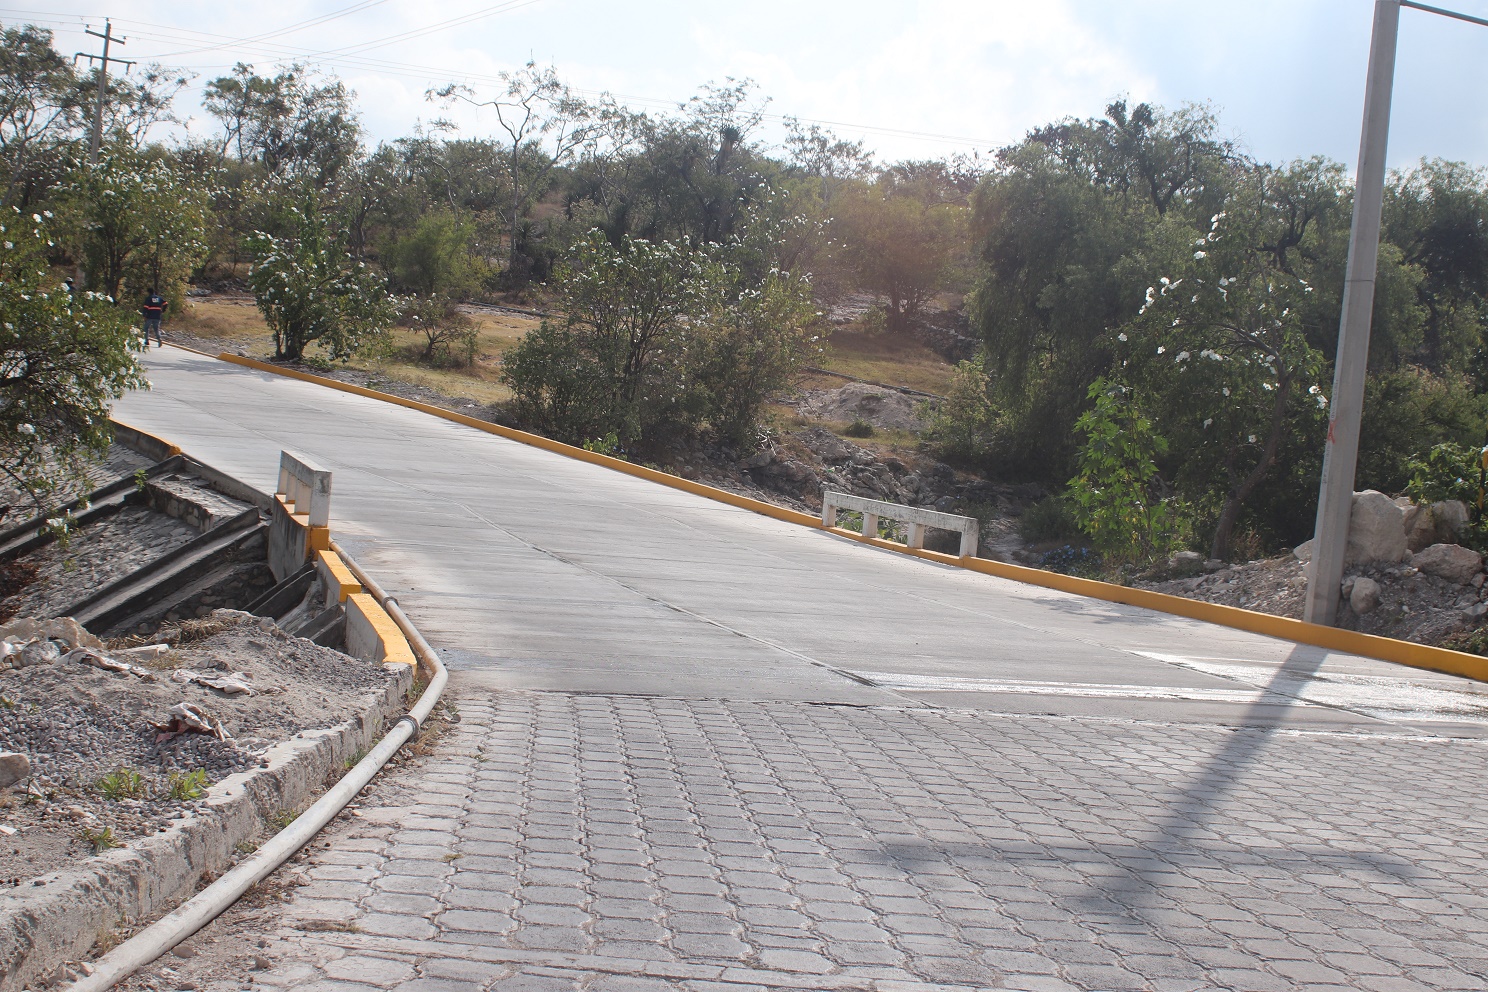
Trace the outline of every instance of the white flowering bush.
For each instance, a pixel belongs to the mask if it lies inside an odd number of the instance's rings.
[[[157,158],[120,144],[106,149],[96,164],[80,164],[57,194],[65,239],[73,255],[85,263],[87,286],[125,304],[141,297],[153,286],[170,300],[179,301],[190,273],[209,253],[212,187],[199,177],[188,175],[165,158]]]
[[[309,345],[318,344],[330,359],[345,361],[370,342],[379,339],[395,320],[395,310],[383,277],[353,256],[333,233],[314,196],[307,194],[291,214],[290,234],[280,237],[257,231],[248,242],[254,260],[250,281],[259,309],[273,333],[278,359],[300,361]]]
[[[1303,278],[1278,265],[1272,253],[1258,251],[1254,220],[1236,221],[1221,212],[1212,219],[1209,231],[1191,244],[1190,259],[1148,289],[1139,315],[1113,336],[1119,378],[1132,387],[1181,458],[1173,470],[1179,486],[1215,525],[1211,556],[1224,558],[1247,500],[1276,465],[1279,451],[1288,438],[1309,436],[1326,419],[1325,358],[1309,339],[1305,318],[1313,289]]]
[[[136,355],[140,342],[129,313],[119,310],[104,294],[70,291],[48,266],[48,257],[56,248],[50,232],[52,217],[38,213],[24,214],[13,208],[0,214],[0,471],[12,485],[27,493],[36,513],[48,512],[51,500],[64,483],[82,478],[87,461],[105,450],[112,435],[109,417],[110,403],[128,390],[149,386]]]

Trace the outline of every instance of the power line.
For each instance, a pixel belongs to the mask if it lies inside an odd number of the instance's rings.
[[[135,38],[148,38],[180,44],[200,39],[222,40],[221,46],[214,44],[200,51],[237,48],[248,54],[277,61],[315,61],[330,67],[418,79],[432,83],[456,79],[473,84],[504,85],[504,81],[495,74],[464,72],[452,73],[449,69],[376,58],[356,53],[463,24],[484,17],[515,10],[536,3],[541,0],[509,0],[503,3],[427,27],[418,32],[397,35],[337,50],[317,51],[288,45],[262,46],[253,43],[255,39],[235,39],[219,34],[141,21],[126,22],[158,31],[133,29]],[[974,148],[993,148],[1003,144],[1002,140],[955,135],[868,124],[765,113],[761,119],[779,123],[790,117],[804,123],[848,130],[852,132]],[[686,101],[626,94],[609,94],[630,104],[654,108],[675,108]],[[231,64],[188,64],[180,67],[203,71],[232,68]],[[590,96],[602,95],[602,91],[573,87],[575,92]]]
[[[326,23],[385,3],[388,0],[361,0],[363,1],[321,16],[294,23],[280,29],[244,39],[240,39],[241,43],[248,44],[280,37]],[[235,42],[231,40],[222,43],[205,47],[165,53],[156,57],[165,58],[208,52],[231,46]]]

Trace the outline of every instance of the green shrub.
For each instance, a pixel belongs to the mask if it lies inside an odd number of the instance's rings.
[[[867,421],[861,418],[856,418],[842,431],[845,436],[857,438],[865,438],[872,437],[875,432],[873,425]]]
[[[1029,506],[1018,520],[1019,535],[1026,541],[1033,543],[1056,541],[1068,541],[1081,535],[1081,531],[1068,501],[1058,496],[1049,496]]]

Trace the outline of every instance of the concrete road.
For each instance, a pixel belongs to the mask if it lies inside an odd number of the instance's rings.
[[[364,812],[364,829],[339,833],[290,916],[352,918],[364,935],[281,931],[283,966],[262,980],[340,988],[1185,988],[1488,988],[1483,782],[1488,698],[1477,684],[1027,586],[864,547],[388,405],[169,349],[150,354],[153,391],[126,397],[117,414],[246,481],[272,490],[281,447],[335,471],[331,524],[341,543],[391,590],[450,664],[466,721],[452,751],[424,769],[423,792]]]

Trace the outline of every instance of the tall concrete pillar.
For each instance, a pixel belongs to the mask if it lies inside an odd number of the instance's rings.
[[[1336,620],[1355,477],[1377,267],[1388,134],[1401,0],[1376,0],[1359,159],[1354,195],[1354,208],[1334,380],[1311,567],[1304,617],[1309,622],[1330,625]]]

